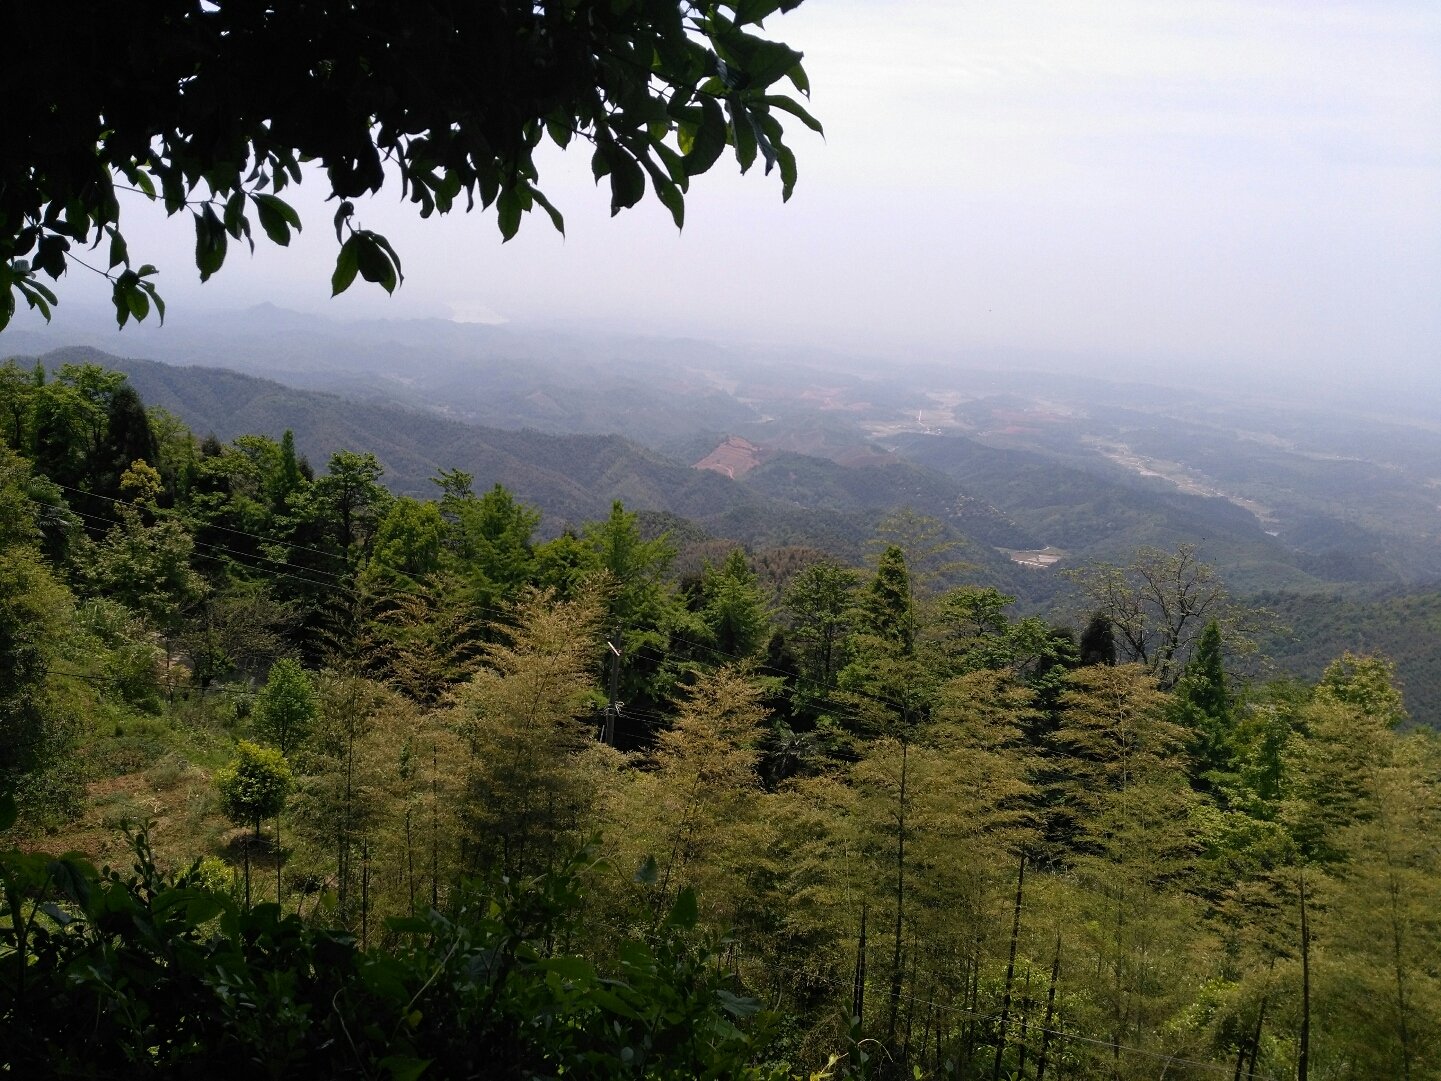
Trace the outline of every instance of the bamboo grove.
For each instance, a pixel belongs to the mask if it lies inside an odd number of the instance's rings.
[[[499,487],[477,495],[464,473],[440,472],[432,499],[392,497],[373,454],[341,451],[317,472],[286,438],[200,439],[98,367],[29,370],[0,368],[0,808],[9,825],[0,967],[6,1022],[43,1035],[46,1013],[25,992],[84,944],[115,962],[134,927],[150,927],[149,977],[99,985],[92,960],[55,983],[55,1001],[140,1032],[149,981],[256,966],[334,995],[297,1020],[267,999],[281,1022],[144,1045],[108,1076],[176,1076],[201,1044],[242,1047],[246,1075],[316,1067],[337,1076],[444,1077],[485,1073],[467,1031],[512,1075],[1019,1078],[1441,1078],[1441,752],[1432,733],[1413,729],[1386,660],[1346,654],[1314,685],[1260,678],[1246,661],[1245,608],[1226,597],[1193,550],[1141,553],[1132,571],[1165,562],[1192,586],[1171,623],[1122,604],[1127,568],[1081,575],[1083,632],[1010,612],[1010,599],[947,564],[934,524],[903,514],[882,523],[870,566],[852,569],[811,550],[750,554],[713,545],[682,567],[675,546],[617,503],[609,518],[539,541],[540,516]],[[504,966],[469,1013],[465,956]],[[92,869],[129,844],[139,853],[133,878]],[[79,838],[84,858],[47,862],[35,853]],[[165,1015],[174,1032],[199,1024],[195,1010]],[[96,811],[128,792],[133,818]],[[393,1007],[394,1025],[360,1022]]]

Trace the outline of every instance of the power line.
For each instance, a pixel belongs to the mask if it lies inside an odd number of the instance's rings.
[[[280,544],[330,559],[342,560],[342,557],[327,551],[276,539],[214,523],[205,523],[205,527],[215,529],[268,543]],[[104,500],[112,503],[130,507],[137,510],[148,510],[153,512],[158,508],[92,492],[55,482],[47,477],[46,480],[59,488],[91,498]],[[176,508],[160,508],[168,513],[173,513]],[[49,506],[53,504],[43,504]]]

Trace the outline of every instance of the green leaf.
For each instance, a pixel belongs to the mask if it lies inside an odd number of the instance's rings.
[[[741,1019],[753,1016],[759,1012],[762,1006],[758,999],[748,996],[739,996],[723,988],[719,988],[714,991],[716,999],[724,1011],[733,1017]]]
[[[793,193],[797,177],[796,161],[793,153],[787,146],[776,144],[774,149],[782,180],[782,200],[787,202]]]
[[[561,213],[538,188],[531,186],[530,193],[533,200],[545,210],[556,230],[564,237],[565,231],[564,220]]]
[[[737,0],[735,7],[735,21],[737,25],[757,24],[781,7],[781,0]]]
[[[741,50],[743,54],[741,66],[746,77],[746,88],[753,90],[767,87],[796,68],[802,59],[801,53],[783,44],[746,35]]]
[[[567,147],[572,138],[573,132],[569,123],[552,119],[546,121],[547,131],[552,141],[559,147],[563,149]]]
[[[74,917],[52,902],[44,902],[39,906],[40,910],[52,919],[59,927],[64,927],[75,921]]]
[[[105,231],[110,235],[109,260],[109,269],[122,264],[128,267],[129,261],[127,245],[121,233],[114,226],[106,226]]]
[[[354,214],[354,204],[348,200],[342,200],[338,207],[333,219],[337,240],[341,240],[343,236],[342,228]]]
[[[541,963],[541,968],[571,982],[589,982],[594,979],[595,971],[591,963],[583,958],[571,955],[559,955],[544,959]]]
[[[154,305],[162,325],[164,324],[166,311],[165,302],[158,293],[156,287],[153,283],[143,281],[139,283],[140,288],[144,290]]]
[[[149,300],[145,293],[133,284],[126,292],[126,303],[131,313],[137,321],[142,321],[148,316],[150,305]]]
[[[225,910],[225,903],[207,890],[196,888],[167,889],[156,897],[152,903],[152,910],[159,916],[177,909],[182,909],[186,923],[192,927],[201,925],[218,915]]]
[[[430,933],[432,928],[429,922],[419,917],[387,917],[384,922],[387,929],[397,934],[411,934],[422,935]]]
[[[702,174],[712,167],[726,148],[728,141],[728,125],[724,114],[719,104],[710,97],[701,100],[701,121],[695,128],[690,141],[690,149],[685,151],[684,163],[687,174],[691,176]]]
[[[28,306],[32,310],[38,309],[48,323],[51,318],[51,308],[59,302],[53,292],[41,282],[20,278],[15,281],[15,286],[26,301]]]
[[[291,227],[300,232],[301,226],[299,216],[289,204],[275,195],[267,193],[255,193],[251,197],[255,205],[258,219],[263,230],[271,241],[280,246],[288,246],[291,238]]]
[[[662,170],[647,158],[644,163],[651,178],[652,187],[657,197],[670,211],[677,229],[682,229],[684,225],[685,204],[684,195],[679,186]]]
[[[643,169],[630,154],[611,143],[611,213],[615,216],[620,210],[631,208],[643,197],[645,189],[645,175]]]
[[[758,149],[755,134],[755,129],[743,103],[735,97],[728,101],[731,120],[731,130],[735,148],[735,155],[742,173],[746,172],[754,163]]]
[[[129,286],[123,277],[115,281],[112,286],[112,303],[116,311],[117,326],[123,328],[132,316],[128,300],[128,292]]]
[[[416,1081],[430,1065],[431,1060],[420,1059],[407,1056],[388,1056],[378,1063],[393,1081]]]
[[[228,234],[236,240],[249,236],[249,223],[244,214],[245,193],[241,191],[236,191],[227,199],[224,209],[223,223]]]
[[[786,74],[799,93],[809,97],[811,90],[808,77],[801,64],[799,62]]]
[[[694,890],[690,887],[686,887],[678,895],[665,921],[668,925],[682,929],[690,929],[695,927],[698,919],[698,905]]]
[[[646,885],[654,885],[658,880],[658,869],[657,862],[653,856],[647,856],[638,868],[633,877],[633,881],[637,884]]]
[[[772,108],[780,110],[796,117],[809,129],[824,136],[824,131],[820,122],[802,106],[793,99],[783,95],[767,95],[761,99],[762,103]]]
[[[335,270],[332,275],[332,296],[338,295],[348,289],[355,279],[359,267],[358,258],[360,244],[358,238],[358,234],[353,234],[342,246],[338,254]]]
[[[589,996],[592,1001],[602,1009],[634,1021],[642,1020],[640,1013],[620,996],[605,986],[592,989]]]
[[[522,214],[522,198],[516,187],[506,187],[500,194],[496,202],[498,224],[503,238],[503,242],[507,242],[515,236],[519,228]]]
[[[87,905],[91,896],[91,887],[97,876],[94,867],[81,857],[73,854],[68,854],[60,858],[49,862],[46,869],[57,888],[64,897],[83,907]]]
[[[377,233],[370,233],[369,235],[373,241],[383,252],[393,266],[394,274],[394,282],[397,284],[404,281],[400,258],[386,237]]]
[[[398,263],[387,241],[368,230],[360,230],[355,233],[347,244],[355,243],[356,262],[359,273],[365,280],[379,284],[389,293],[393,293],[398,281]]]
[[[206,281],[223,266],[227,248],[227,236],[225,227],[211,205],[207,204],[202,212],[194,212],[196,236],[195,260],[202,282]]]

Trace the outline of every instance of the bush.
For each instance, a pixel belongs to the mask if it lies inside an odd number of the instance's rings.
[[[468,899],[452,912],[390,922],[399,945],[391,951],[362,950],[349,934],[310,927],[268,903],[247,911],[201,862],[175,881],[157,872],[145,834],[131,838],[136,860],[132,874],[16,851],[0,853],[0,884],[13,919],[0,932],[0,1073],[15,1076],[146,1078],[236,1077],[417,1078],[568,1076],[595,1078],[742,1078],[774,1075],[750,1066],[771,1024],[754,1001],[728,992],[713,954],[694,943],[695,898],[687,891],[649,937],[618,943],[616,970],[602,973],[585,958],[555,952],[550,944],[567,941],[583,899],[576,866],[524,883],[501,881],[466,891]],[[76,1019],[84,1018],[86,1039],[75,1039]]]

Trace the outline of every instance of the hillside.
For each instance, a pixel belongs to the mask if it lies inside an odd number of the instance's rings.
[[[1327,593],[1310,594],[1262,593],[1253,600],[1275,612],[1284,630],[1261,641],[1262,649],[1273,658],[1279,671],[1304,679],[1315,679],[1335,657],[1346,651],[1379,654],[1392,660],[1412,718],[1418,724],[1441,729],[1441,633],[1441,592],[1432,591],[1353,594]]]
[[[393,492],[431,499],[436,491],[430,479],[442,468],[471,472],[479,490],[501,483],[524,502],[543,510],[541,535],[550,536],[605,516],[615,499],[634,510],[665,512],[693,520],[712,534],[755,547],[807,545],[856,561],[875,517],[859,507],[832,510],[802,506],[747,487],[713,471],[694,469],[616,435],[559,435],[537,431],[486,428],[400,406],[351,400],[331,393],[304,390],[222,369],[177,366],[112,355],[78,346],[44,355],[46,365],[94,363],[123,372],[147,404],[169,410],[198,432],[211,433],[224,442],[248,432],[278,438],[287,428],[295,433],[297,450],[320,466],[338,449],[361,449],[374,453],[385,469],[385,483]]]
[[[905,434],[894,439],[899,453],[915,462],[947,475],[1016,523],[1019,532],[1036,539],[1024,548],[1052,544],[1080,560],[1122,561],[1139,545],[1171,548],[1182,542],[1199,543],[1205,559],[1221,567],[1233,588],[1242,593],[1265,588],[1317,588],[1323,579],[1307,571],[1302,557],[1265,533],[1256,517],[1224,499],[1188,495],[1163,484],[1064,465],[1033,451],[994,448],[962,436]]]

